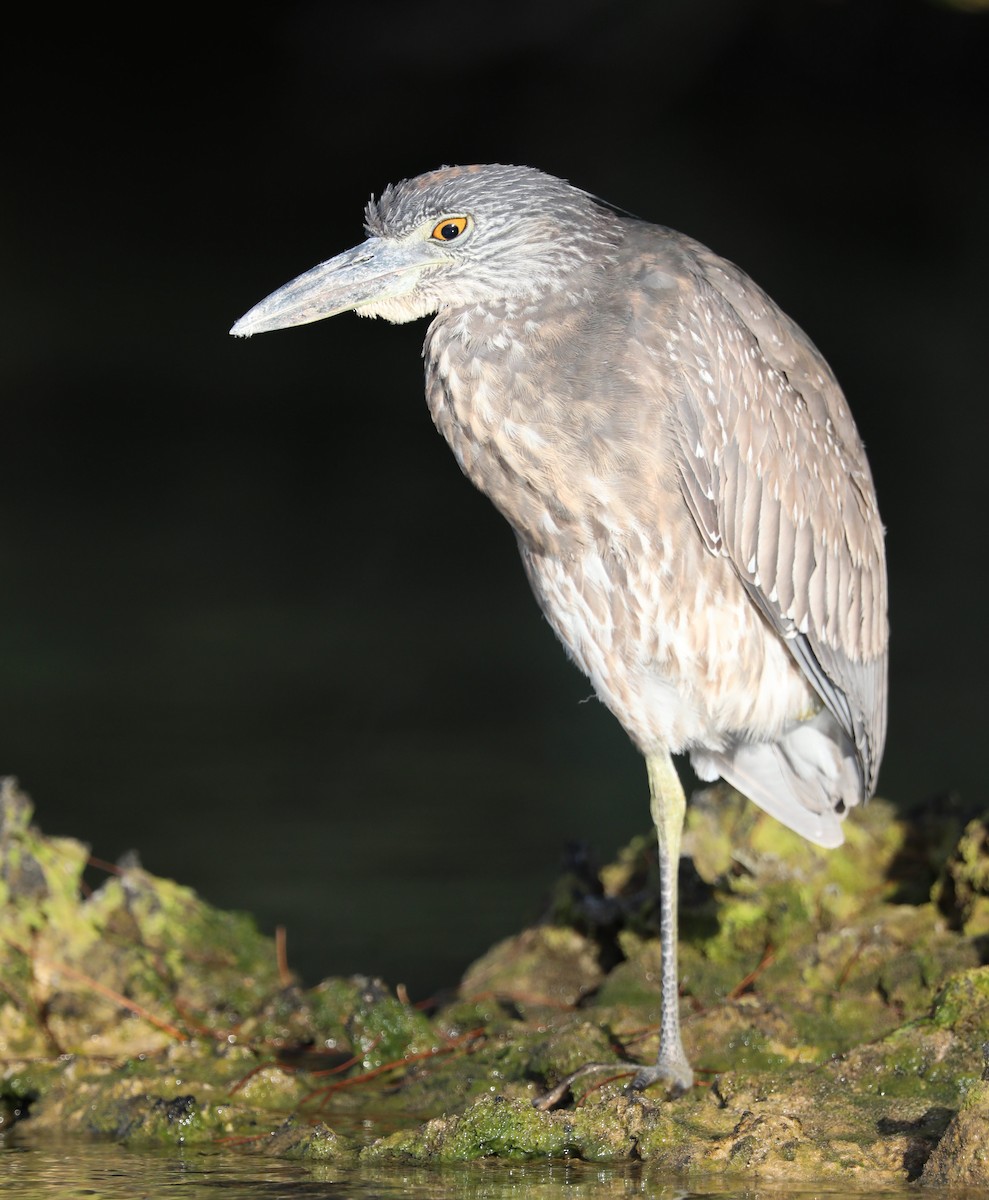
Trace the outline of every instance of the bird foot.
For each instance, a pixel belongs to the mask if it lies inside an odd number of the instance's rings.
[[[667,1059],[661,1056],[655,1065],[640,1068],[630,1086],[633,1091],[642,1091],[661,1081],[666,1084],[668,1095],[673,1098],[683,1095],[693,1086],[694,1074],[686,1059],[671,1058]]]
[[[639,1092],[661,1081],[666,1083],[668,1098],[676,1098],[689,1091],[693,1084],[693,1071],[684,1059],[681,1063],[661,1061],[652,1066],[640,1067],[628,1087],[631,1091]],[[559,1104],[573,1083],[588,1074],[608,1070],[616,1077],[632,1073],[622,1068],[627,1064],[617,1062],[585,1064],[561,1080],[552,1088],[533,1099],[532,1106],[540,1111],[547,1111]]]
[[[606,1063],[587,1063],[562,1079],[552,1088],[532,1100],[533,1107],[541,1111],[547,1111],[557,1105],[563,1098],[574,1082],[586,1075],[599,1071],[610,1070],[615,1076],[630,1073],[622,1068],[626,1065],[619,1062],[608,1062]]]

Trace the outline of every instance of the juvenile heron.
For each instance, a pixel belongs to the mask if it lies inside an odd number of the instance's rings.
[[[513,528],[532,589],[552,628],[646,759],[661,874],[662,998],[659,1059],[635,1078],[639,1088],[661,1080],[676,1094],[694,1080],[681,1040],[677,975],[677,874],[686,797],[670,755],[686,752],[702,780],[723,778],[780,821],[820,846],[839,846],[845,811],[873,794],[885,737],[888,633],[883,536],[870,469],[855,424],[834,375],[806,335],[738,268],[682,234],[623,215],[587,193],[531,168],[490,165],[446,168],[389,187],[366,207],[366,241],[284,285],[240,319],[230,332],[240,336],[311,322],[345,311],[402,322],[433,314],[424,345],[427,402],[434,421],[470,480],[488,495]]]

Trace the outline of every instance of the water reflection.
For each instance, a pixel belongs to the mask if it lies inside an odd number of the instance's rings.
[[[302,1164],[196,1148],[170,1151],[137,1151],[115,1144],[67,1141],[56,1145],[34,1146],[27,1136],[0,1142],[0,1194],[16,1195],[19,1200],[50,1200],[85,1196],[106,1200],[137,1200],[141,1198],[195,1200],[224,1191],[244,1200],[302,1200],[345,1197],[360,1200],[410,1196],[430,1200],[508,1200],[524,1196],[547,1200],[594,1200],[624,1196],[649,1196],[661,1200],[689,1200],[693,1197],[715,1197],[724,1200],[824,1200],[830,1197],[849,1197],[849,1187],[781,1189],[763,1185],[735,1186],[719,1178],[686,1187],[657,1175],[641,1162],[603,1167],[577,1161],[508,1164],[494,1160],[441,1168],[382,1168],[357,1171],[328,1164]],[[894,1200],[899,1192],[884,1190],[880,1192],[854,1192],[858,1200]],[[902,1197],[914,1194],[903,1187]]]

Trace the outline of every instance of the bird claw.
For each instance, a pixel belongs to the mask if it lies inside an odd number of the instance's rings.
[[[669,1061],[660,1060],[655,1065],[640,1068],[629,1087],[632,1091],[641,1092],[657,1083],[662,1082],[666,1084],[667,1094],[670,1098],[677,1098],[690,1090],[694,1081],[693,1071],[687,1062]]]
[[[572,1084],[585,1075],[602,1070],[609,1070],[618,1074],[626,1073],[621,1070],[623,1064],[614,1062],[607,1063],[587,1063],[562,1079],[553,1087],[532,1100],[532,1106],[540,1111],[548,1111],[559,1103],[570,1088]]]
[[[627,1087],[631,1092],[641,1092],[659,1082],[666,1083],[666,1094],[669,1099],[678,1098],[690,1090],[694,1080],[693,1071],[686,1062],[668,1062],[662,1061],[650,1066],[641,1066]],[[585,1064],[559,1081],[556,1085],[532,1100],[532,1106],[540,1111],[547,1111],[559,1104],[574,1082],[586,1075],[597,1071],[610,1070],[617,1077],[631,1072],[622,1071],[623,1063],[610,1062]]]

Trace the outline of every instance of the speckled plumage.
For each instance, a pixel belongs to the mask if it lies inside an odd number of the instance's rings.
[[[313,320],[347,309],[400,322],[433,313],[424,348],[428,408],[467,476],[490,497],[515,530],[532,589],[554,630],[647,759],[663,881],[664,958],[662,1046],[656,1067],[639,1074],[642,1085],[662,1078],[680,1090],[693,1079],[680,1042],[676,995],[676,870],[684,798],[669,754],[687,751],[702,778],[724,777],[783,822],[825,847],[841,844],[841,818],[874,790],[885,737],[887,630],[883,534],[866,456],[841,390],[821,355],[797,326],[740,270],[682,234],[623,215],[578,189],[527,167],[449,167],[388,188],[366,211],[368,241],[283,287],[241,319],[233,330],[241,335]]]
[[[586,198],[594,219],[623,236],[601,259],[576,266],[564,288],[526,299],[439,310],[425,342],[427,397],[433,418],[469,477],[493,500],[515,529],[532,587],[556,632],[641,750],[691,751],[702,776],[724,775],[785,822],[823,845],[840,843],[839,815],[873,790],[885,732],[885,582],[881,527],[865,454],[840,390],[816,349],[746,276],[690,239],[658,227],[617,217]],[[778,744],[796,756],[786,732],[823,708],[835,710],[802,731],[831,763],[813,784],[799,777]],[[768,758],[781,774],[766,785],[755,759]]]

